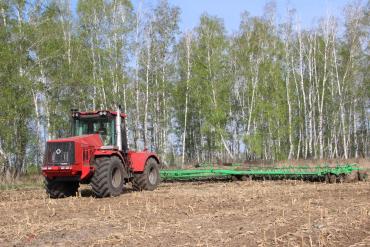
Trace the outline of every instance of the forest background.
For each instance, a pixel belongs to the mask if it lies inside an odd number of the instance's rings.
[[[69,136],[70,108],[86,111],[96,109],[112,109],[119,102],[128,116],[129,145],[132,150],[146,147],[158,153],[165,165],[178,165],[203,162],[259,160],[369,158],[370,110],[370,40],[370,1],[348,1],[339,18],[327,14],[308,28],[302,27],[297,10],[288,7],[284,18],[277,18],[275,1],[267,2],[261,17],[242,11],[239,29],[231,33],[226,31],[223,19],[204,13],[197,26],[190,30],[180,30],[181,9],[163,0],[148,8],[137,8],[128,0],[79,0],[74,11],[69,0],[1,0],[0,5],[0,174],[13,169],[17,175],[42,164],[46,140]]]

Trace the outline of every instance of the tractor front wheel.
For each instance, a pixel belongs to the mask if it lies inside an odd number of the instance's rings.
[[[46,191],[50,198],[62,198],[71,196],[75,196],[78,190],[79,184],[76,180],[76,182],[70,182],[53,180],[46,178],[45,179],[45,183],[44,181]]]
[[[144,170],[142,173],[138,173],[134,174],[134,177],[132,183],[133,189],[137,191],[146,190],[152,191],[152,190],[156,189],[159,183],[160,183],[160,179],[159,166],[157,162],[154,158],[149,158],[146,163],[145,166]]]
[[[121,194],[123,190],[125,180],[124,179],[124,174],[123,165],[120,159],[115,156],[110,157],[104,157],[96,158],[95,163],[95,171],[93,176],[91,180],[91,186],[93,191],[96,196],[102,198],[102,197],[117,196]]]

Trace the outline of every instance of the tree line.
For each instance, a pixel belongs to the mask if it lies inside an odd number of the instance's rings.
[[[3,171],[12,167],[21,172],[30,164],[41,165],[46,140],[68,135],[70,108],[77,108],[84,111],[111,108],[119,101],[128,115],[129,144],[131,149],[149,148],[157,152],[167,165],[220,160],[256,160],[307,159],[369,157],[369,128],[370,80],[369,71],[370,3],[351,2],[346,5],[340,18],[327,15],[318,20],[309,28],[302,28],[298,13],[291,7],[282,19],[277,17],[275,1],[268,2],[261,17],[243,11],[239,30],[227,33],[222,19],[205,13],[200,18],[198,26],[191,30],[179,30],[181,10],[164,0],[153,6],[133,5],[130,0],[79,0],[76,9],[72,8],[70,0],[46,0],[42,1],[6,0],[0,3],[0,163]]]

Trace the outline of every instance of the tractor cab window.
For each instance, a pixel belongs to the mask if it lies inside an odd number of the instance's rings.
[[[78,136],[90,134],[99,134],[103,142],[103,145],[107,146],[110,145],[115,145],[115,120],[114,118],[102,117],[95,117],[93,118],[86,118],[74,119],[73,130],[72,130],[74,136]]]

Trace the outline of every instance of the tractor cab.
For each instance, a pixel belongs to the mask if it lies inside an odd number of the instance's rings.
[[[117,147],[122,146],[122,151],[127,151],[127,139],[125,123],[125,119],[126,115],[120,112],[121,118],[121,123],[117,125],[118,120],[117,116],[117,112],[109,111],[80,112],[76,110],[72,110],[71,128],[72,128],[71,132],[72,136],[80,136],[92,134],[99,134],[101,140],[105,148],[106,147]],[[118,130],[122,135],[120,143],[118,143]]]

